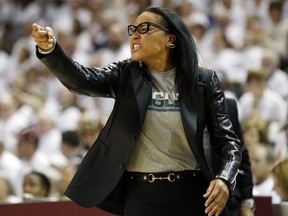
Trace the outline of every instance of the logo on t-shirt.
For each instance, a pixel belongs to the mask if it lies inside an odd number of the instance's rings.
[[[168,92],[152,92],[152,97],[150,105],[149,104],[148,109],[158,111],[178,111],[180,110],[179,95],[178,93],[173,93],[169,94]]]

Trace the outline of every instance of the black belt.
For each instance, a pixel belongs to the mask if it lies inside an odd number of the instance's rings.
[[[200,170],[190,170],[188,171],[184,171],[172,172],[174,171],[168,172],[146,173],[138,172],[127,172],[127,176],[129,181],[134,182],[145,182],[152,183],[156,181],[162,181],[175,182],[185,180],[190,180],[196,177],[196,176],[203,175],[202,171]]]

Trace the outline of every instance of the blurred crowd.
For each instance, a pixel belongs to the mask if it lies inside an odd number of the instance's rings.
[[[58,200],[67,199],[62,193],[71,179],[83,157],[92,145],[110,114],[114,101],[107,98],[99,99],[71,93],[40,63],[35,54],[35,44],[31,36],[31,26],[34,22],[44,26],[51,26],[57,36],[57,40],[67,53],[80,63],[92,67],[103,67],[114,61],[130,57],[129,38],[127,32],[127,25],[132,23],[136,16],[147,7],[156,6],[171,8],[183,17],[197,45],[201,65],[215,70],[227,97],[237,98],[239,109],[239,118],[243,128],[245,145],[249,151],[254,183],[253,195],[271,195],[274,203],[288,200],[287,184],[280,182],[288,182],[288,122],[287,118],[288,108],[288,0],[118,0],[0,0],[0,203],[11,203],[35,200]]]

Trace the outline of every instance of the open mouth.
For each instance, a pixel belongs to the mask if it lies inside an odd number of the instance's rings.
[[[132,51],[136,51],[140,49],[140,45],[138,44],[133,44],[132,47]]]

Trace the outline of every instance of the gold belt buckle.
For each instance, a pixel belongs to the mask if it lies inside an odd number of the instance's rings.
[[[152,183],[156,180],[161,180],[159,181],[164,180],[168,180],[170,182],[174,182],[176,180],[175,175],[174,173],[169,173],[167,177],[156,177],[154,174],[150,173],[152,174],[148,174],[148,182]]]

